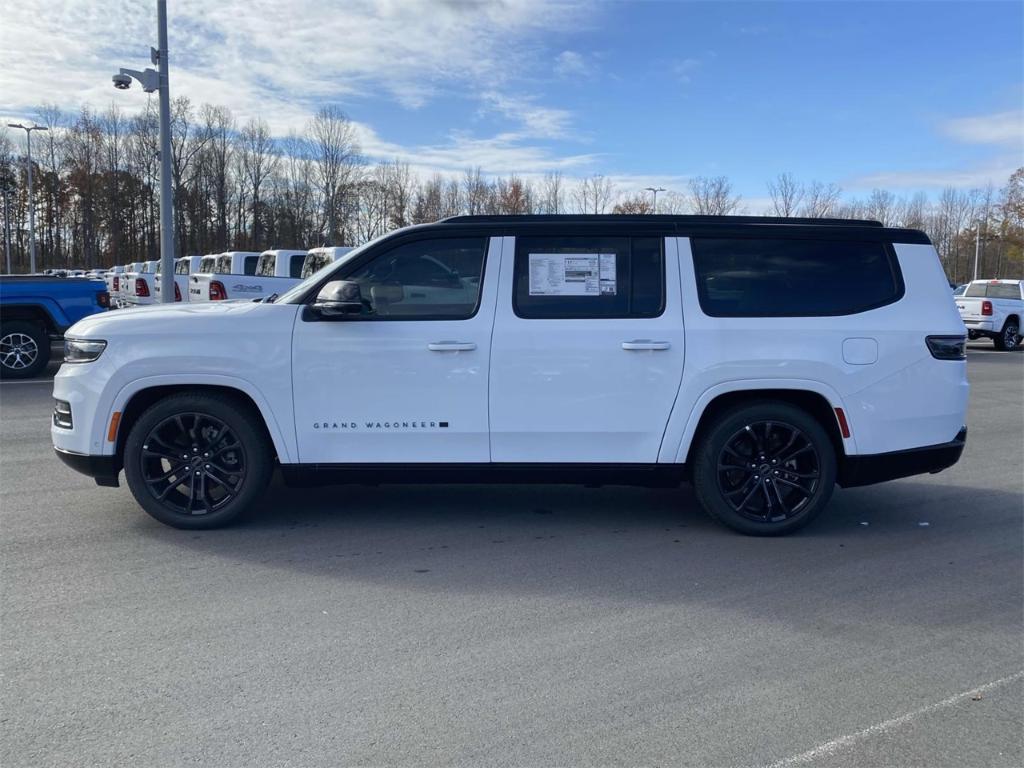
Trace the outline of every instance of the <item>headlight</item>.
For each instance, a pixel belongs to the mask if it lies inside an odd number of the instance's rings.
[[[101,340],[65,339],[64,348],[64,363],[83,363],[95,361],[101,355],[108,342]]]

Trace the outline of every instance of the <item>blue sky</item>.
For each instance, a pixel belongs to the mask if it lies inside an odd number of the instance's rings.
[[[603,172],[625,189],[654,183],[681,190],[690,175],[727,175],[748,200],[765,197],[765,181],[786,170],[800,179],[839,183],[849,195],[883,186],[903,194],[1002,182],[1023,159],[1024,4],[1017,2],[620,2],[581,0],[377,0],[267,2],[170,0],[173,94],[230,105],[240,119],[262,114],[277,134],[299,129],[320,103],[338,104],[351,116],[369,159],[405,159],[422,172],[457,173],[468,165],[480,165],[485,172],[533,176],[557,169],[571,177]],[[12,23],[0,24],[0,115],[27,118],[42,94],[71,110],[85,102],[102,109],[114,101],[127,112],[139,108],[142,95],[109,89],[109,75],[119,66],[141,66],[153,32],[153,3],[71,1],[59,6],[41,1],[12,12]]]

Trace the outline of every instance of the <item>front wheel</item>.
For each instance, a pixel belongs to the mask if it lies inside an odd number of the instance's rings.
[[[745,534],[767,536],[787,534],[804,526],[820,513],[831,497],[836,479],[836,456],[831,441],[822,425],[806,411],[786,403],[768,401],[733,408],[717,418],[697,447],[693,471],[694,486],[698,500],[710,515],[726,525]]]
[[[16,320],[3,323],[0,329],[0,377],[18,379],[34,377],[46,367],[50,358],[49,336],[45,328],[30,321]]]
[[[994,342],[996,349],[1003,351],[1011,351],[1017,348],[1021,341],[1019,324],[1017,320],[1010,318],[1004,325],[1003,329],[998,335],[994,337]]]
[[[204,529],[222,526],[246,511],[260,496],[268,484],[273,467],[271,444],[259,424],[259,415],[230,397],[218,394],[194,394],[182,393],[162,399],[145,411],[131,429],[125,443],[124,462],[126,480],[133,495],[146,512],[158,520],[173,527],[187,529]]]

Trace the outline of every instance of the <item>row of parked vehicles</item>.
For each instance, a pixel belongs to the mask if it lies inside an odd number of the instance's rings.
[[[232,251],[216,254],[186,256],[175,259],[174,284],[174,302],[204,302],[234,299],[263,299],[286,291],[328,264],[332,263],[350,251],[351,247],[320,247],[308,250],[270,249],[262,252]],[[163,283],[159,259],[116,266],[102,273],[114,308],[145,305],[162,302]]]

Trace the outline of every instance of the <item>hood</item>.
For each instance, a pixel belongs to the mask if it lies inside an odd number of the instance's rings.
[[[147,335],[166,335],[170,333],[200,333],[213,331],[223,332],[226,327],[235,326],[241,328],[249,321],[256,319],[265,320],[274,315],[280,316],[283,322],[289,322],[298,309],[298,305],[265,304],[246,300],[232,300],[219,302],[159,304],[103,312],[92,315],[71,326],[64,335],[69,337],[107,339],[126,336]]]

